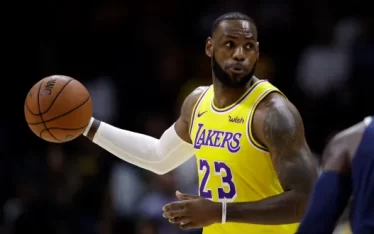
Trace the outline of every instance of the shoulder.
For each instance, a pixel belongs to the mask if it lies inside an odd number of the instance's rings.
[[[322,159],[322,166],[324,170],[333,170],[340,171],[348,169],[349,164],[359,145],[361,141],[362,136],[365,130],[365,125],[363,121],[362,121],[336,134],[328,143],[325,148],[323,152]]]
[[[259,137],[263,144],[267,146],[273,146],[281,144],[286,145],[293,144],[293,146],[305,144],[304,128],[302,119],[296,107],[288,100],[284,96],[277,92],[273,92],[269,94],[261,101],[256,109],[254,116],[254,129],[255,135]]]
[[[209,87],[210,86],[199,86],[188,95],[185,99],[182,105],[181,110],[181,117],[185,122],[189,122],[191,117],[192,111],[195,105],[201,96]]]
[[[188,95],[185,99],[183,103],[182,108],[187,107],[185,108],[193,110],[192,109],[201,96],[209,87],[210,86],[199,86]]]
[[[267,95],[259,104],[257,109],[258,111],[267,113],[268,112],[277,112],[277,115],[283,117],[288,117],[295,118],[297,117],[301,119],[300,115],[296,107],[280,93],[276,91],[274,91]]]
[[[190,93],[186,99],[189,98],[196,100],[194,101],[196,102],[201,95],[210,87],[208,86],[200,86],[198,87]]]
[[[299,112],[295,106],[288,100],[284,96],[277,92],[271,92],[268,96],[264,98],[262,105],[266,114],[264,120],[266,124],[273,125],[279,123],[279,125],[277,125],[277,129],[285,131],[298,129],[304,131],[302,119]]]

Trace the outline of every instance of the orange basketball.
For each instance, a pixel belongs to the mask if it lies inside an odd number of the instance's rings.
[[[92,102],[88,91],[80,82],[70,77],[61,75],[52,75],[41,80],[32,87],[26,98],[24,108],[25,117],[28,125],[35,135],[49,142],[60,143],[70,141],[81,135],[88,124],[92,115]]]

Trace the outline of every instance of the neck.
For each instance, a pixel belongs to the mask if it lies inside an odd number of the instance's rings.
[[[229,106],[235,102],[245,93],[255,80],[256,78],[252,77],[243,87],[237,88],[232,88],[226,87],[213,75],[214,79],[213,80],[214,95],[213,102],[216,107],[220,108],[224,108]]]

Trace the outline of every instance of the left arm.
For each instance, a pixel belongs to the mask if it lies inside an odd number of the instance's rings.
[[[305,209],[317,175],[317,168],[305,139],[303,123],[300,115],[297,110],[292,104],[277,93],[271,93],[260,104],[255,113],[253,131],[255,136],[260,142],[266,146],[269,151],[280,182],[285,192],[256,202],[232,203],[227,204],[227,222],[240,222],[257,224],[272,225],[294,223],[299,222],[304,214]]]

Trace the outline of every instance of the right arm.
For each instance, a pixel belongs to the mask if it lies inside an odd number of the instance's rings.
[[[83,135],[104,149],[121,159],[137,166],[153,172],[157,174],[164,174],[174,169],[186,161],[193,156],[194,151],[189,134],[189,124],[194,106],[203,91],[203,88],[198,88],[185,99],[181,109],[181,114],[177,121],[168,129],[164,132],[160,139],[157,139],[146,135],[117,128],[108,124],[92,118],[88,126]]]

